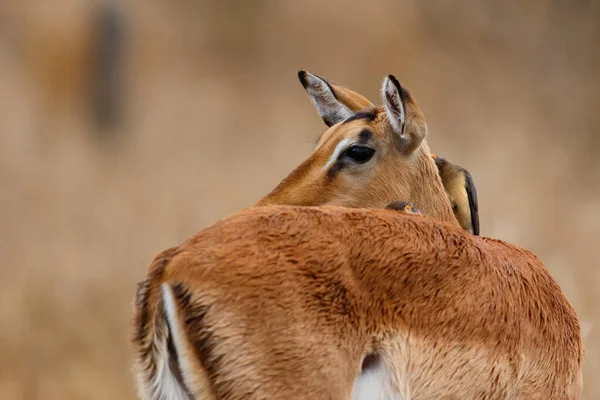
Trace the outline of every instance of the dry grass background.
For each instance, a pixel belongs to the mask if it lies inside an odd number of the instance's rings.
[[[431,150],[471,170],[478,187],[483,234],[515,243],[538,253],[581,316],[586,350],[584,398],[600,399],[600,310],[598,241],[600,237],[600,113],[600,52],[600,4],[590,1],[456,1],[340,1],[133,1],[115,2],[124,20],[125,55],[122,73],[123,123],[112,132],[98,131],[88,116],[90,74],[89,21],[95,3],[78,0],[55,0],[50,7],[39,7],[34,0],[4,1],[0,5],[0,399],[134,399],[128,342],[134,290],[152,256],[221,217],[253,204],[311,152],[314,139],[325,129],[294,74],[302,68],[342,83],[376,100],[383,75],[394,73],[415,95],[429,121]]]

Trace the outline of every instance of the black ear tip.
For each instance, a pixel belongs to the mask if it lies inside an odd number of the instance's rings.
[[[388,79],[394,84],[398,91],[403,101],[414,101],[409,91],[401,85],[394,75],[388,75]]]
[[[389,76],[388,74],[388,79],[395,85],[398,90],[401,90],[401,86],[399,82],[395,76],[390,74]]]
[[[299,70],[298,73],[298,78],[301,84],[306,88],[307,86],[307,72],[303,70]]]

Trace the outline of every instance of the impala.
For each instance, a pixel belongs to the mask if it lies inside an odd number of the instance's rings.
[[[321,168],[326,138],[322,137],[316,151],[258,205],[273,206],[253,208],[215,223],[181,245],[162,252],[151,264],[147,279],[140,284],[137,296],[134,340],[139,395],[147,399],[192,399],[291,398],[363,399],[504,398],[577,399],[581,395],[583,350],[577,316],[552,277],[533,254],[500,241],[473,236],[460,228],[450,205],[448,186],[445,191],[436,167],[423,140],[426,128],[411,96],[391,75],[383,83],[384,108],[364,108],[336,122],[333,115],[316,107],[331,127],[323,136],[340,139]],[[394,191],[428,217],[395,211],[406,208],[389,195]],[[387,186],[382,169],[402,183]],[[389,205],[392,210],[339,208],[334,205],[379,208]],[[404,171],[394,170],[390,157],[407,167]],[[280,204],[330,205],[326,207],[276,206]],[[338,92],[334,98],[350,102]],[[421,193],[426,192],[438,202],[433,202]],[[370,149],[350,150],[353,145]],[[419,185],[418,173],[425,177]],[[376,116],[363,118],[365,112]]]

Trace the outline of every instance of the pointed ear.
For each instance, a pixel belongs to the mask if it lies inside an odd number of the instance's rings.
[[[351,116],[355,112],[373,105],[368,100],[359,94],[341,86],[330,83],[323,79],[315,75],[305,71],[299,71],[298,76],[301,83],[307,92],[324,122],[329,127]]]
[[[479,235],[480,233],[478,210],[478,201],[476,188],[471,175],[467,170],[457,165],[450,163],[445,159],[438,156],[433,156],[436,164],[444,187],[453,208],[454,213],[461,226],[466,230],[475,235]]]
[[[426,135],[427,129],[424,119],[421,113],[409,92],[400,85],[398,81],[392,74],[384,79],[382,87],[382,99],[391,128],[397,135],[400,141],[402,151],[409,153],[413,151],[419,146]]]

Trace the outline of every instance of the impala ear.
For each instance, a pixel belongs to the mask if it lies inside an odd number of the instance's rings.
[[[399,84],[398,80],[393,75],[389,75],[384,79],[382,87],[382,98],[390,126],[399,139],[401,150],[409,153],[413,151],[419,146],[426,135],[427,129],[424,119],[421,113],[409,92]]]
[[[453,208],[454,213],[461,226],[466,230],[475,235],[479,235],[480,231],[478,209],[478,201],[476,188],[471,175],[467,170],[457,165],[451,163],[439,156],[432,155],[437,166],[444,187]]]
[[[327,126],[331,126],[346,119],[354,114],[355,112],[374,105],[359,94],[341,86],[327,82],[327,81],[315,75],[305,71],[299,71],[298,76],[301,83],[310,97],[319,114]]]

